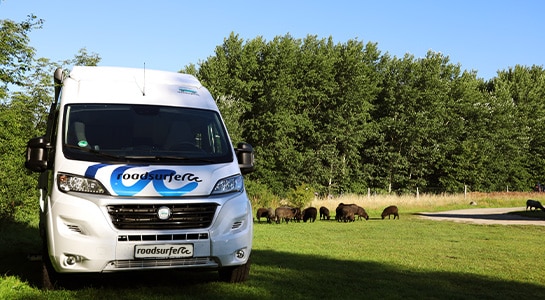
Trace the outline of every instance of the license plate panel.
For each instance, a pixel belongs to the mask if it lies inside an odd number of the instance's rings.
[[[152,245],[136,245],[134,251],[134,257],[141,259],[160,259],[183,258],[188,258],[193,257],[194,245],[192,244],[154,244]]]

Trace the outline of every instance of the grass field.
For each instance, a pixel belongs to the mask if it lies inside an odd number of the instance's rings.
[[[357,203],[365,207],[371,218],[367,221],[348,223],[325,221],[273,224],[255,223],[251,276],[245,284],[230,284],[218,282],[216,272],[201,272],[197,273],[180,271],[127,273],[93,278],[85,277],[73,288],[51,291],[39,290],[40,263],[27,260],[27,255],[39,249],[37,228],[17,224],[1,227],[0,244],[0,299],[88,299],[105,298],[128,299],[337,299],[378,299],[517,299],[530,298],[545,299],[545,264],[543,257],[545,226],[478,225],[420,219],[415,212],[469,208],[469,201],[477,202],[476,207],[521,207],[529,197],[545,202],[534,194],[475,194],[464,196],[376,197],[345,196],[341,198],[313,201],[312,206],[325,206],[334,209],[338,203]],[[391,204],[399,205],[400,220],[379,219],[382,208]],[[531,212],[536,217],[545,218],[545,212]]]

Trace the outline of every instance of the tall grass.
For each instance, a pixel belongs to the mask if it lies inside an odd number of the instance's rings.
[[[310,206],[319,207],[323,206],[327,208],[331,211],[335,210],[339,203],[354,203],[365,208],[369,212],[380,212],[386,207],[390,205],[396,205],[401,211],[410,212],[429,211],[429,212],[441,210],[469,208],[504,207],[520,207],[524,206],[527,199],[535,199],[543,202],[545,199],[545,193],[500,192],[494,193],[483,193],[473,192],[465,194],[443,194],[437,195],[433,194],[405,195],[366,195],[348,194],[333,198],[315,198],[310,204]]]

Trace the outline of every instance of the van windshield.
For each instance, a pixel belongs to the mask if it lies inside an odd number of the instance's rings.
[[[102,162],[106,161],[117,162],[131,162],[196,164],[233,162],[232,148],[220,117],[217,112],[209,110],[164,106],[119,104],[74,104],[65,106],[63,130],[63,152],[66,158],[73,159]]]

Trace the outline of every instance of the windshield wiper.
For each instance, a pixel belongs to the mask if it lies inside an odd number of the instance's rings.
[[[65,147],[73,149],[94,154],[98,156],[109,158],[118,159],[124,159],[124,157],[123,156],[115,155],[103,152],[104,151],[97,150],[90,148],[81,147],[74,145],[68,144],[64,144]]]
[[[174,156],[152,155],[126,155],[126,156],[110,154],[102,151],[91,148],[87,148],[69,144],[63,145],[68,148],[75,149],[84,152],[90,153],[102,157],[119,160],[134,160],[150,162],[167,161],[184,161],[189,162],[212,163],[216,163],[217,161],[213,159],[205,158],[194,157]]]
[[[131,156],[125,156],[126,159],[130,159],[148,161],[160,161],[164,160],[185,161],[197,162],[210,163],[215,163],[216,161],[212,159],[203,158],[195,157],[173,156],[164,156],[144,155],[135,155]]]

